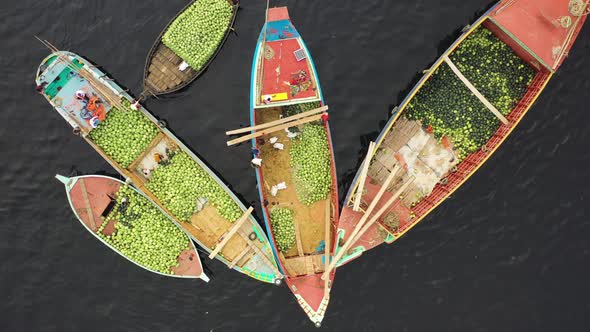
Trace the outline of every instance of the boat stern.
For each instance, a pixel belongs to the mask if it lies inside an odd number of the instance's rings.
[[[334,270],[327,281],[321,280],[321,274],[316,274],[293,278],[287,278],[286,282],[289,288],[295,296],[298,303],[316,327],[320,327],[326,312],[329,303],[331,286],[334,278]]]
[[[62,183],[64,184],[64,185],[68,190],[72,188],[76,181],[74,178],[70,178],[56,173],[55,178],[58,180]]]

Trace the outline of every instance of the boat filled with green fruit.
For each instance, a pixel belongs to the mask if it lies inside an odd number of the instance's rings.
[[[328,306],[334,271],[323,281],[321,276],[333,252],[335,228],[338,222],[338,195],[335,162],[328,119],[318,76],[310,53],[301,37],[291,21],[286,7],[269,8],[266,22],[260,34],[254,56],[252,68],[250,104],[250,122],[253,133],[227,143],[231,144],[254,135],[258,137],[251,140],[255,158],[262,160],[256,174],[265,223],[274,245],[275,254],[286,277],[286,283],[311,321],[319,327]]]
[[[236,17],[239,4],[238,0],[193,0],[176,15],[163,30],[150,50],[147,57],[144,70],[144,93],[155,95],[161,95],[180,90],[192,82],[204,71],[217,55],[231,31]]]
[[[588,2],[577,0],[503,0],[496,4],[473,24],[466,27],[460,36],[425,73],[401,104],[392,111],[393,115],[369,151],[348,192],[340,217],[335,265],[339,266],[359,257],[362,253],[384,242],[391,243],[399,238],[426,216],[464,183],[498,148],[527,112],[570,50],[586,18]],[[373,211],[376,206],[381,206],[378,212]]]
[[[128,184],[121,181],[107,176],[94,175],[80,176],[70,178],[56,174],[56,178],[64,184],[71,207],[78,219],[88,231],[107,246],[113,250],[137,265],[149,271],[162,275],[183,278],[199,278],[205,281],[209,280],[203,270],[197,251],[189,237],[162,211],[144,195]]]
[[[259,224],[233,192],[190,150],[167,129],[164,121],[159,121],[105,74],[85,59],[73,53],[51,48],[55,51],[42,61],[36,76],[37,91],[43,95],[63,118],[74,128],[74,132],[79,135],[118,171],[172,218],[189,236],[214,257],[225,263],[229,267],[262,281],[270,283],[280,283],[282,277],[273,258],[271,245]]]

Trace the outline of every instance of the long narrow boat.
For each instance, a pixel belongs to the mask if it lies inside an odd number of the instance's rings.
[[[325,263],[329,262],[333,246],[334,232],[337,225],[338,195],[336,173],[330,132],[327,118],[305,124],[291,123],[289,127],[252,140],[253,151],[259,150],[263,165],[256,170],[259,192],[265,224],[272,240],[275,255],[286,278],[286,283],[307,315],[317,326],[321,325],[329,300],[329,294],[334,273],[325,280],[320,279]],[[290,20],[287,7],[268,9],[266,22],[260,34],[254,56],[251,80],[251,125],[255,127],[276,122],[285,117],[296,117],[307,111],[324,107],[324,100],[313,61],[304,42]]]
[[[42,61],[36,76],[37,89],[86,142],[90,145],[123,176],[128,179],[179,224],[189,236],[208,252],[231,268],[264,282],[280,284],[282,277],[273,258],[271,245],[259,224],[242,203],[216,175],[189,149],[165,127],[165,121],[159,121],[103,72],[84,58],[70,52],[57,50],[49,45],[55,51]]]
[[[154,43],[148,54],[144,68],[143,85],[144,92],[156,96],[175,92],[185,87],[202,74],[216,57],[232,30],[239,6],[239,0],[193,0],[188,4],[167,24]],[[174,45],[167,46],[164,40],[165,35],[171,27],[175,27],[177,25],[185,25],[180,30],[188,31],[189,25],[198,31],[190,31],[191,36],[186,35],[178,39]],[[205,52],[202,63],[190,65],[186,60],[188,52]],[[212,16],[214,8],[209,8],[215,5],[226,5],[232,13],[224,16],[221,20],[216,16]],[[203,50],[205,44],[201,39],[210,39],[217,45],[212,50]],[[210,25],[219,25],[219,31],[202,31]],[[196,17],[193,22],[193,16],[200,14],[191,12],[197,11],[202,13],[202,17]],[[190,44],[193,39],[200,45]],[[209,18],[213,22],[202,22]],[[189,50],[182,50],[183,46]],[[201,4],[204,8],[199,8]]]
[[[80,176],[70,178],[56,174],[56,178],[64,184],[70,205],[80,223],[93,235],[108,247],[135,264],[151,272],[166,276],[182,278],[199,278],[207,282],[209,279],[203,271],[200,259],[192,242],[186,234],[167,216],[144,195],[132,187],[119,180],[110,177],[97,175]],[[147,234],[152,229],[161,230],[161,234]],[[129,206],[123,207],[122,202],[123,198],[127,198]],[[162,263],[154,258],[163,258]],[[144,241],[149,241],[149,245],[145,245]]]
[[[430,213],[482,166],[508,136],[530,108],[569,52],[586,18],[588,2],[578,0],[504,0],[496,4],[474,23],[464,29],[461,35],[426,72],[402,103],[393,110],[393,115],[377,139],[372,153],[368,154],[353,181],[340,216],[339,238],[341,245],[335,258],[337,265],[342,265],[358,257],[364,252],[384,242],[391,243],[399,238]],[[382,199],[375,197],[397,167],[398,172],[390,180]],[[380,215],[367,210],[374,201],[374,207],[385,207]],[[387,207],[385,201],[394,195],[398,196]],[[364,223],[354,237],[350,236],[363,220]],[[407,185],[401,193],[395,193],[402,185]]]

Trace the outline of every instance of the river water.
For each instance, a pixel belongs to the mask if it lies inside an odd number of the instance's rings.
[[[132,92],[139,94],[145,56],[157,35],[170,18],[185,5],[186,0],[102,1],[50,1],[23,0],[0,3],[1,70],[0,91],[0,145],[3,155],[0,198],[0,251],[2,260],[0,278],[0,330],[7,331],[316,331],[286,288],[261,284],[203,256],[212,280],[208,285],[200,281],[168,279],[140,270],[92,238],[74,218],[61,184],[53,179],[54,173],[98,173],[115,175],[115,171],[86,144],[71,134],[69,127],[34,89],[34,72],[48,51],[33,38],[35,34],[98,64]],[[590,29],[584,28],[568,59],[517,129],[482,169],[465,185],[395,245],[379,247],[338,271],[323,331],[587,331],[590,320],[590,225],[585,188],[590,182],[587,95],[590,88]],[[471,22],[493,3],[486,1],[443,0],[271,1],[272,6],[288,5],[293,22],[307,42],[316,64],[329,108],[342,200],[368,144],[385,124],[390,108],[400,102],[418,77],[455,38],[460,28]],[[188,88],[167,98],[147,100],[147,109],[168,121],[169,127],[217,171],[244,201],[258,207],[255,179],[249,164],[249,146],[226,148],[224,131],[247,123],[251,61],[257,36],[264,20],[265,1],[243,0],[233,34],[207,72]]]

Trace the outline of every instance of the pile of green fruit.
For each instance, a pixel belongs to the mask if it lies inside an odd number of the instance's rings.
[[[176,54],[192,67],[195,71],[199,71],[209,60],[214,54],[222,41],[231,22],[233,14],[233,6],[226,0],[198,0],[188,8],[175,19],[164,34],[161,41]]]
[[[221,186],[187,154],[181,151],[171,153],[167,162],[158,167],[152,172],[147,186],[173,215],[181,221],[189,221],[191,217],[197,210],[197,198],[205,198],[215,207],[222,217],[232,222],[238,219],[243,213],[237,204]]]
[[[179,265],[177,259],[181,252],[190,248],[190,241],[186,234],[181,230],[151,202],[131,188],[127,185],[121,186],[116,196],[116,203],[113,209],[99,228],[98,235],[106,242],[115,248],[132,261],[151,270],[166,274],[173,274],[171,268]],[[115,231],[112,235],[104,235],[102,232],[110,220],[116,220]],[[122,207],[121,203],[125,196],[128,200],[126,207]]]
[[[300,135],[295,138],[290,150],[290,165],[293,170],[293,179],[295,184],[297,196],[300,202],[307,205],[311,205],[315,202],[325,199],[329,194],[332,181],[330,167],[330,153],[325,128],[321,125],[308,123],[304,125]]]
[[[425,128],[430,128],[437,139],[447,136],[452,142],[458,156],[462,159],[481,148],[490,138],[500,125],[500,121],[477,98],[453,72],[447,64],[442,64],[422,87],[408,105],[405,114],[408,119],[420,121]],[[487,29],[480,27],[469,36],[451,56],[452,60],[462,72],[476,87],[502,114],[507,115],[522,96],[534,75],[534,71],[526,63],[516,56],[512,50],[498,39]]]
[[[490,30],[479,27],[451,54],[450,58],[469,81],[504,115],[508,114],[522,97],[535,75],[535,70],[515,54],[513,50],[494,35]]]
[[[270,214],[271,224],[276,245],[277,245],[278,250],[284,253],[288,251],[292,248],[296,241],[295,229],[293,217],[294,213],[291,209],[287,208],[274,208]]]
[[[320,102],[310,102],[306,103],[303,103],[291,105],[284,106],[282,112],[283,110],[283,116],[286,117],[292,116],[301,113],[315,109],[321,107],[321,106]]]
[[[126,168],[147,148],[159,132],[158,128],[145,116],[139,111],[129,109],[122,111],[114,107],[108,112],[105,120],[89,133],[89,138],[95,143],[110,157],[123,167]]]

